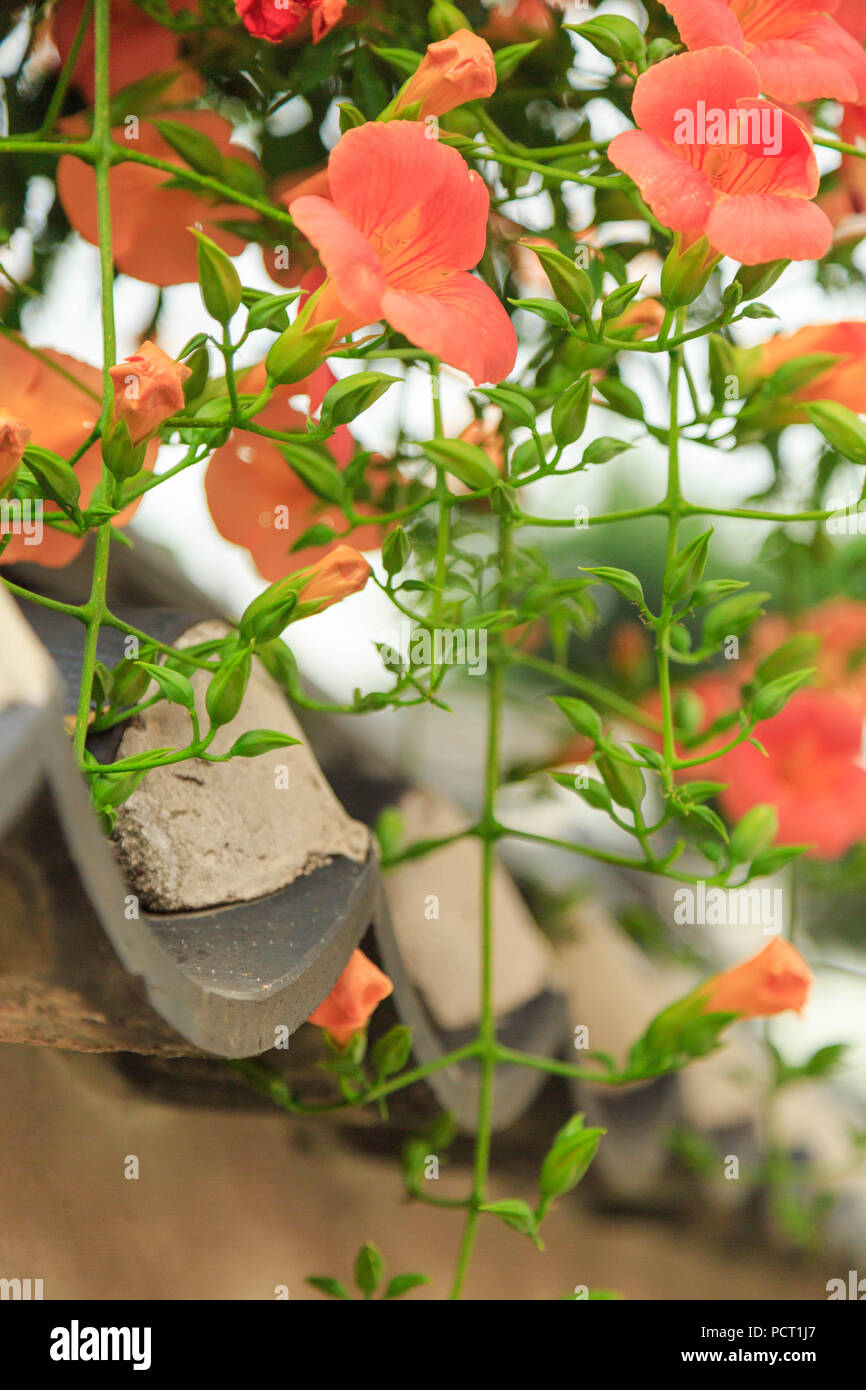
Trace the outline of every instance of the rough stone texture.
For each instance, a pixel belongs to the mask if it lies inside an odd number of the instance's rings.
[[[385,877],[386,893],[396,936],[409,975],[419,988],[436,1022],[445,1029],[460,1029],[477,1020],[480,983],[480,920],[482,847],[480,841],[473,836],[392,870]],[[552,953],[507,871],[500,865],[495,872],[493,901],[496,926],[493,969],[495,1007],[501,1015],[527,1002],[550,984]],[[420,790],[409,791],[399,803],[407,840],[447,836],[468,823],[462,813],[451,804]],[[438,919],[425,916],[430,895],[438,897]]]
[[[302,743],[253,758],[237,758],[223,765],[192,760],[151,771],[117,816],[115,839],[123,873],[147,910],[164,912],[196,909],[257,898],[275,891],[340,854],[360,863],[369,851],[369,831],[347,815],[329,787],[310,750]],[[256,661],[239,717],[219,731],[210,751],[225,753],[244,731],[259,728],[276,729],[303,740],[303,734],[278,687]],[[190,718],[182,707],[162,702],[130,725],[119,746],[118,759],[159,747],[183,747],[190,739]],[[224,624],[211,621],[190,628],[178,646],[209,640],[226,632]],[[207,728],[204,700],[208,676],[202,671],[192,679],[202,728]],[[288,769],[288,786],[279,786],[278,768]]]

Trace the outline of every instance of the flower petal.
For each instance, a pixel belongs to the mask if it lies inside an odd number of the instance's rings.
[[[801,198],[782,197],[771,194],[748,194],[743,196],[721,197],[707,223],[706,232],[712,246],[726,255],[744,264],[757,264],[781,258],[796,260],[818,259],[826,253],[832,243],[832,227],[825,213],[813,203]]]
[[[419,290],[431,271],[472,269],[482,257],[485,248],[489,195],[483,182],[455,150],[428,137],[427,129],[414,122],[396,120],[385,124],[372,122],[346,132],[332,152],[327,166],[331,196],[338,209],[372,244],[381,256],[388,282]]]
[[[673,18],[683,42],[690,51],[725,44],[741,51],[745,50],[743,32],[735,14],[725,0],[661,0],[665,8]]]
[[[517,338],[509,317],[492,290],[471,274],[460,272],[422,294],[389,288],[383,296],[382,307],[385,318],[415,345],[438,356],[446,363],[467,373],[477,386],[484,382],[501,382],[513,368],[517,351]]]
[[[303,196],[290,203],[289,210],[298,227],[317,249],[323,264],[336,285],[342,302],[353,312],[369,323],[381,316],[380,304],[385,282],[380,260],[369,240],[327,199],[315,196]]]
[[[737,105],[738,100],[745,97],[757,98],[761,90],[757,71],[747,57],[729,47],[714,47],[676,55],[652,67],[640,76],[636,84],[632,107],[633,120],[641,129],[673,144],[683,111],[697,112],[700,101],[706,110],[719,109],[726,112]]]
[[[632,178],[656,217],[667,227],[688,232],[701,232],[716,202],[716,194],[704,173],[673,152],[654,135],[639,131],[627,131],[615,137],[609,147],[609,157],[612,163]]]
[[[759,72],[763,88],[779,101],[796,102],[828,97],[845,102],[866,102],[866,54],[857,42],[828,15],[816,15],[795,32],[786,37],[767,40],[749,50],[749,55]]]

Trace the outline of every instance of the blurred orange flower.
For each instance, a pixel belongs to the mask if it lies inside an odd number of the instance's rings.
[[[32,432],[16,415],[4,407],[0,407],[0,490],[14,478]]]
[[[780,366],[803,356],[815,354],[834,354],[840,360],[792,393],[792,399],[798,401],[833,400],[858,413],[866,413],[866,321],[845,321],[840,323],[807,326],[791,334],[779,334],[767,341],[749,364],[748,376],[768,377]],[[807,419],[806,411],[801,411],[791,418]]]
[[[180,66],[180,42],[178,34],[150,17],[132,0],[110,0],[110,90],[112,94],[131,84]],[[62,63],[66,62],[82,17],[86,0],[61,0],[52,10],[51,33]],[[73,70],[73,81],[84,93],[91,104],[94,99],[94,29],[91,21],[87,26]],[[174,13],[187,7],[183,0],[168,0],[169,7]]]
[[[0,336],[0,389],[5,407],[31,430],[31,443],[52,450],[65,458],[71,455],[97,423],[101,409],[102,377],[98,370],[61,353],[46,349],[38,357],[13,340]],[[14,535],[1,556],[4,564],[30,560],[51,568],[66,565],[84,545],[83,538],[46,526],[39,546],[25,545],[23,536]],[[75,466],[81,485],[81,506],[86,505],[101,475],[101,450],[98,442],[88,449]],[[137,509],[135,504],[115,518],[115,524],[125,524]],[[147,463],[152,465],[158,446],[156,442],[148,448]],[[52,502],[45,502],[45,512],[58,510]]]
[[[235,204],[218,203],[184,187],[171,187],[172,174],[138,163],[119,163],[109,173],[114,260],[119,270],[133,277],[161,287],[198,280],[196,240],[188,230],[191,225],[203,229],[228,255],[239,255],[246,245],[245,240],[220,226],[220,221],[235,219],[249,220],[249,211]],[[75,230],[94,246],[99,244],[94,170],[80,159],[67,155],[59,160],[57,176],[58,193],[65,213]],[[163,115],[208,137],[222,154],[258,169],[256,158],[247,150],[230,142],[233,129],[229,122],[210,111],[172,111]],[[112,132],[116,143],[133,151],[165,160],[183,170],[186,166],[150,121],[142,120],[137,124],[137,139],[127,139],[128,131],[122,127]],[[86,123],[77,117],[63,123],[65,134],[86,135]]]
[[[507,44],[547,36],[555,30],[552,8],[564,9],[564,0],[512,0],[501,0],[492,7],[489,19],[481,32],[485,37]]]
[[[316,522],[338,525],[343,515],[337,507],[321,503],[290,468],[275,441],[249,431],[235,430],[226,444],[212,453],[204,480],[208,505],[217,528],[225,538],[249,550],[260,573],[271,582],[284,577],[291,566],[289,553],[294,542]],[[303,433],[308,416],[291,403],[296,397],[309,396],[311,411],[316,409],[335,378],[325,365],[305,381],[276,388],[269,402],[256,416],[256,424],[271,431]],[[353,454],[353,440],[346,426],[339,426],[327,444],[338,465],[345,466]],[[244,394],[257,395],[265,385],[266,371],[262,362],[239,381],[239,388]],[[352,539],[360,549],[374,549],[382,539],[379,527],[372,525],[353,531]],[[299,554],[307,564],[326,554],[332,543],[304,548]]]
[[[840,101],[866,101],[866,58],[861,47],[833,16],[839,0],[734,0],[662,0],[665,7],[674,19],[683,41],[689,50],[701,50],[723,44],[747,55],[760,75],[762,91],[779,102],[793,103],[831,96]]]
[[[291,35],[308,17],[312,16],[314,42],[318,42],[341,18],[348,0],[235,0],[235,7],[246,28],[254,36],[276,44]]]
[[[790,1009],[801,1012],[814,979],[806,962],[791,942],[777,936],[753,957],[713,977],[702,986],[699,993],[706,991],[705,1012],[734,1012],[746,1018],[768,1017]]]
[[[365,1027],[378,1004],[393,992],[393,982],[357,948],[340,977],[328,996],[310,1015],[309,1022],[326,1029],[340,1046],[345,1046],[354,1033]]]
[[[835,597],[798,614],[795,620],[778,613],[769,614],[757,622],[752,629],[749,646],[749,661],[757,663],[799,632],[813,633],[821,638],[821,645],[815,657],[807,663],[817,668],[815,682],[817,686],[853,698],[866,711],[866,603],[843,597]]]

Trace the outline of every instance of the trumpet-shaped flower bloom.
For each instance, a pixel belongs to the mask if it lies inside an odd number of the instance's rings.
[[[293,565],[292,546],[315,523],[341,524],[340,508],[322,503],[290,468],[275,441],[256,433],[236,429],[226,444],[211,454],[205,478],[206,497],[213,521],[224,538],[248,549],[260,573],[271,582],[283,578]],[[309,396],[312,409],[316,409],[334,379],[328,367],[322,367],[307,381],[277,388],[267,405],[256,416],[256,424],[278,432],[303,433],[308,417],[292,403],[300,396]],[[353,453],[352,438],[346,426],[339,426],[329,441],[328,447],[339,465],[346,466]],[[238,382],[242,393],[256,396],[266,382],[265,364],[258,365]],[[352,532],[352,541],[359,549],[373,549],[381,543],[380,529],[372,524]],[[298,555],[299,563],[312,564],[327,552],[331,544],[305,547]]]
[[[197,243],[188,228],[199,225],[228,255],[239,255],[246,241],[221,227],[221,221],[250,215],[235,204],[219,204],[183,187],[172,187],[172,174],[131,161],[114,166],[109,175],[114,260],[119,270],[135,278],[160,286],[197,281]],[[95,175],[91,166],[72,156],[65,156],[59,161],[57,180],[59,196],[65,212],[75,230],[94,246],[99,244]],[[164,116],[210,138],[223,157],[237,159],[257,169],[256,159],[249,151],[230,143],[232,125],[210,111],[167,111]],[[134,152],[164,159],[182,170],[186,165],[149,121],[141,120],[135,140],[128,140],[125,127],[112,132],[117,144]],[[87,129],[76,118],[63,124],[66,134],[84,135]]]
[[[428,137],[424,126],[400,120],[384,124],[370,123],[345,133],[329,157],[328,174],[331,200],[315,196],[299,196],[289,206],[299,228],[317,248],[328,277],[317,294],[311,324],[336,319],[343,334],[383,318],[416,345],[469,374],[476,384],[503,379],[514,365],[517,345],[514,330],[501,303],[487,286],[467,272],[480,260],[484,250],[489,199],[485,185],[456,151]]]
[[[178,33],[153,19],[131,0],[110,0],[110,53],[109,80],[112,93],[157,73],[164,73],[180,65]],[[54,8],[51,20],[52,36],[62,62],[66,62],[83,16],[86,0],[61,0]],[[94,64],[94,28],[91,20],[86,27],[73,69],[73,80],[92,103],[95,93]],[[169,8],[176,12],[183,8],[182,0],[169,0]]]
[[[866,55],[857,40],[833,18],[838,0],[662,0],[674,19],[684,43],[692,51],[724,44],[748,55],[758,71],[762,91],[778,101],[792,103],[828,97],[847,102],[866,102]]]
[[[754,66],[744,55],[726,46],[678,55],[650,68],[636,83],[632,111],[638,129],[616,135],[609,148],[611,161],[632,178],[657,218],[691,243],[705,235],[713,249],[747,265],[783,258],[800,260],[820,258],[829,248],[833,231],[825,214],[810,200],[818,189],[819,175],[812,144],[803,126],[790,114],[759,98],[760,83]]]
[[[392,993],[393,982],[357,948],[350,958],[346,967],[328,996],[310,1015],[309,1022],[326,1029],[339,1045],[344,1046],[354,1033],[364,1028],[379,1002]]]
[[[816,354],[836,355],[837,361],[791,394],[795,401],[831,400],[839,403],[858,413],[866,413],[866,321],[844,321],[839,323],[807,326],[791,334],[778,334],[763,345],[750,370],[760,377],[768,376],[785,363]],[[797,418],[804,420],[808,417],[804,411],[797,414]]]

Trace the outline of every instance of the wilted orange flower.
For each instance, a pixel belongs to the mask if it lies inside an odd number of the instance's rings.
[[[441,41],[430,44],[418,68],[401,90],[395,109],[399,112],[420,101],[420,118],[443,115],[465,102],[491,96],[496,89],[497,79],[493,52],[485,40],[467,29],[459,29]]]
[[[326,1029],[340,1046],[344,1046],[356,1032],[365,1027],[378,1004],[393,992],[393,982],[367,958],[362,951],[356,949],[340,977],[328,996],[310,1015],[309,1022]]]
[[[102,377],[98,370],[71,357],[44,348],[38,358],[20,344],[2,335],[0,339],[0,380],[5,408],[32,431],[30,442],[53,451],[67,459],[97,424],[101,409]],[[84,539],[46,525],[39,546],[25,545],[23,536],[14,535],[1,556],[4,564],[26,560],[50,567],[66,565],[84,545]],[[102,473],[101,447],[97,441],[74,466],[81,485],[81,505],[86,506]],[[125,524],[137,509],[135,504],[115,518],[115,524]],[[148,447],[147,464],[152,465],[158,445]],[[55,504],[45,501],[45,512],[57,511]]]
[[[689,50],[700,50],[724,44],[747,55],[759,73],[762,90],[777,101],[793,103],[829,96],[840,101],[866,101],[866,57],[861,46],[837,23],[833,15],[839,0],[663,0]]]
[[[160,286],[191,282],[198,279],[196,238],[187,229],[198,226],[229,255],[239,255],[247,242],[221,226],[221,221],[233,219],[249,220],[250,212],[234,204],[217,203],[183,187],[170,187],[172,176],[164,171],[135,163],[119,163],[109,173],[112,221],[113,257],[119,270],[135,278]],[[57,174],[58,193],[65,212],[74,229],[93,245],[99,245],[95,177],[92,167],[71,155],[60,158]],[[223,155],[258,169],[257,161],[249,151],[229,142],[234,129],[227,121],[210,111],[174,111],[163,113],[164,117],[207,136]],[[180,169],[187,167],[150,121],[140,120],[137,139],[128,141],[125,127],[113,130],[113,138],[121,147],[169,161]],[[64,133],[81,136],[87,133],[86,125],[77,117],[63,123]]]
[[[260,573],[271,582],[284,577],[291,565],[289,554],[294,543],[315,523],[339,524],[343,519],[339,507],[322,504],[291,469],[274,440],[248,431],[235,430],[226,444],[212,453],[204,480],[210,513],[220,533],[228,540],[248,549]],[[283,433],[303,433],[309,417],[290,402],[308,395],[311,410],[317,409],[327,389],[335,379],[327,366],[321,367],[306,381],[276,388],[268,404],[255,416],[258,426]],[[344,467],[352,457],[353,441],[348,428],[339,426],[326,445],[339,465]],[[266,371],[263,362],[239,380],[239,390],[245,394],[257,396],[266,382]],[[372,524],[353,531],[353,539],[359,548],[372,549],[380,545],[381,531]],[[313,562],[329,550],[331,543],[306,547],[299,554],[305,563]],[[355,510],[364,511],[360,501]]]
[[[292,34],[308,17],[312,16],[314,42],[318,42],[341,18],[346,5],[346,0],[234,0],[237,13],[250,33],[273,43],[278,43]]]
[[[183,383],[191,374],[189,367],[174,360],[152,342],[146,340],[136,352],[110,368],[109,372],[115,384],[114,415],[116,421],[126,420],[132,442],[135,446],[156,433],[163,421],[180,411],[184,406]]]
[[[485,184],[456,151],[428,137],[420,124],[398,120],[387,124],[372,122],[346,132],[330,154],[328,171],[331,200],[313,196],[296,197],[288,207],[299,228],[315,244],[328,276],[315,298],[311,324],[337,319],[341,336],[383,318],[421,349],[468,373],[476,383],[502,380],[514,365],[518,343],[507,314],[493,291],[467,271],[480,260],[484,250],[489,197]]]
[[[343,543],[331,549],[311,567],[300,591],[301,600],[304,604],[317,603],[320,611],[360,590],[365,586],[372,571],[370,565],[354,547]]]
[[[753,957],[711,978],[701,987],[700,994],[706,991],[705,1012],[736,1013],[746,1018],[769,1017],[790,1009],[801,1012],[814,979],[806,962],[791,942],[777,936]]]
[[[31,430],[15,414],[4,407],[0,407],[0,491],[14,478],[31,435]]]
[[[838,323],[805,327],[791,334],[779,334],[767,341],[747,364],[747,377],[761,378],[769,376],[785,363],[814,354],[829,354],[837,356],[838,361],[792,392],[790,398],[796,401],[833,400],[858,413],[866,413],[866,321],[846,321]],[[791,419],[807,420],[806,411],[791,413]]]
[[[757,264],[781,258],[799,260],[820,258],[831,246],[832,228],[824,212],[810,200],[818,190],[819,172],[808,132],[793,115],[760,99],[761,83],[755,68],[745,56],[729,47],[713,47],[672,57],[643,72],[635,86],[631,112],[639,129],[618,134],[609,145],[610,160],[633,179],[652,211],[664,225],[683,234],[687,245],[706,235],[712,249],[744,264]],[[723,113],[724,131],[711,126],[707,113]]]

